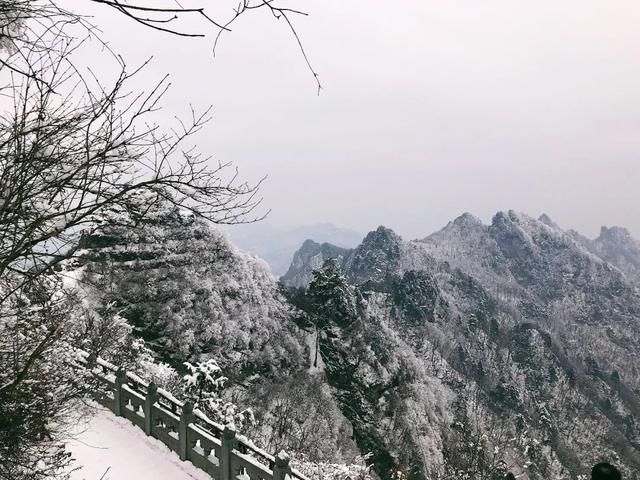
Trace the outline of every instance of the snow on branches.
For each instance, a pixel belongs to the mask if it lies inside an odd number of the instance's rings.
[[[199,409],[212,420],[240,431],[247,425],[255,422],[252,409],[240,409],[236,404],[222,399],[222,391],[227,378],[222,374],[222,370],[214,359],[210,359],[203,362],[197,362],[193,364],[189,362],[184,363],[189,373],[183,377],[183,387],[185,398],[193,402],[195,408]]]

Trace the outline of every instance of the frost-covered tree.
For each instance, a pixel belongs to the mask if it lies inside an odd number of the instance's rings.
[[[359,452],[353,440],[353,432],[350,424],[342,414],[332,396],[332,390],[325,382],[322,374],[317,372],[301,371],[292,376],[277,378],[265,385],[248,392],[247,402],[253,401],[256,424],[247,431],[247,435],[269,451],[279,451],[283,449],[297,459],[303,458],[310,462],[325,462],[334,463],[351,461]]]
[[[71,461],[60,443],[60,436],[67,431],[67,427],[83,409],[72,401],[84,396],[96,386],[86,370],[76,368],[72,345],[78,340],[73,332],[66,328],[70,311],[70,297],[63,292],[60,282],[53,276],[41,276],[38,280],[22,287],[7,298],[0,306],[0,478],[9,480],[18,479],[36,479],[54,477]]]
[[[313,278],[309,284],[307,291],[307,304],[311,312],[315,324],[321,329],[333,322],[340,324],[347,324],[358,315],[358,306],[355,290],[347,282],[337,262],[333,259],[327,259],[321,267],[313,272]]]
[[[46,55],[68,42],[66,31],[70,26],[77,35],[96,40],[108,49],[108,43],[101,38],[99,26],[91,22],[95,20],[99,23],[102,14],[108,9],[121,15],[121,22],[133,22],[141,27],[141,33],[145,29],[157,30],[170,36],[191,37],[212,37],[214,53],[222,36],[230,32],[240,19],[253,12],[267,11],[270,17],[280,22],[292,35],[299,48],[302,58],[313,77],[319,92],[321,88],[319,78],[312,65],[294,23],[296,18],[307,14],[290,2],[255,0],[227,1],[217,2],[214,8],[205,1],[196,1],[184,6],[172,0],[158,0],[151,4],[143,0],[131,0],[126,2],[115,0],[84,0],[69,2],[62,0],[3,0],[0,4],[0,49],[8,54],[0,57],[0,72],[9,72],[35,80],[42,88],[52,88],[46,77],[42,75],[41,66],[28,57],[24,52],[35,52]]]
[[[343,326],[348,325],[358,314],[358,302],[355,290],[348,284],[336,259],[327,259],[320,268],[313,271],[311,281],[305,293],[298,300],[298,306],[303,309],[315,330],[315,338],[314,367],[317,367],[321,332],[333,323]]]
[[[184,362],[188,372],[183,378],[184,398],[194,403],[194,407],[202,411],[212,420],[239,431],[243,430],[246,425],[250,425],[255,421],[253,411],[247,408],[242,409],[232,402],[223,399],[222,392],[228,379],[222,374],[222,370],[213,358],[203,362],[192,363]]]
[[[343,464],[324,462],[312,462],[302,459],[296,459],[292,462],[292,466],[302,473],[308,478],[312,480],[371,480],[375,478],[371,470],[371,466],[366,464],[370,457],[367,455],[363,456],[356,456],[350,464]]]
[[[234,380],[252,375],[278,375],[304,362],[298,334],[288,320],[289,309],[266,265],[261,260],[238,251],[221,231],[191,213],[166,201],[160,201],[141,216],[135,211],[126,212],[127,220],[119,223],[109,221],[81,240],[83,251],[78,263],[83,291],[100,305],[112,305],[134,329],[134,335],[145,340],[146,344],[164,360],[180,368],[183,361],[195,361],[208,356],[216,358],[227,375]]]

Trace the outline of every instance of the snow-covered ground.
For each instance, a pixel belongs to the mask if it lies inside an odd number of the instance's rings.
[[[211,480],[207,474],[199,470],[189,462],[182,462],[177,455],[156,439],[147,437],[143,431],[124,418],[117,417],[109,411],[99,407],[97,413],[84,425],[79,425],[75,437],[67,442],[67,447],[76,461],[75,467],[83,467],[71,473],[71,480]]]

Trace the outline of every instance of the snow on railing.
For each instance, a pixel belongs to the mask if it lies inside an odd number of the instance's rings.
[[[212,421],[201,411],[193,408],[192,402],[182,402],[166,391],[130,372],[126,372],[105,360],[78,350],[77,359],[79,366],[90,369],[106,386],[106,394],[96,395],[96,400],[119,416],[127,418],[135,425],[144,430],[146,434],[158,439],[179,455],[182,460],[188,460],[217,480],[234,480],[241,478],[248,480],[286,480],[309,480],[304,475],[289,466],[289,456],[283,451],[274,456],[261,449],[245,436],[237,435],[235,430]]]

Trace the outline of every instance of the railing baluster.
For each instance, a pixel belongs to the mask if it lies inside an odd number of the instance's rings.
[[[153,435],[154,420],[153,419],[153,406],[158,399],[157,386],[155,383],[151,382],[148,387],[147,391],[147,395],[145,397],[144,407],[145,427],[145,433],[149,436]]]
[[[273,480],[285,480],[285,476],[290,473],[290,469],[289,465],[290,459],[289,455],[282,449],[275,457],[275,464],[273,468]]]
[[[182,408],[180,419],[178,435],[179,445],[179,456],[181,460],[186,460],[188,457],[188,451],[190,446],[188,440],[188,425],[192,422],[193,416],[193,402],[185,402]]]
[[[126,372],[120,367],[116,373],[114,395],[114,413],[118,416],[122,416],[122,411],[124,407],[122,392],[122,387],[126,382]]]
[[[232,452],[236,445],[236,434],[235,429],[225,426],[222,437],[222,444],[220,452],[221,454],[219,459],[222,478],[221,480],[233,480],[233,475],[231,461]]]
[[[212,445],[211,444],[207,444],[203,446],[204,455],[205,457],[209,457],[213,449]]]

